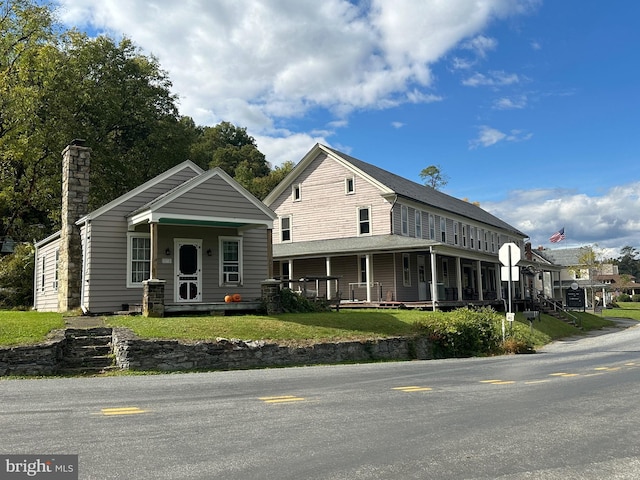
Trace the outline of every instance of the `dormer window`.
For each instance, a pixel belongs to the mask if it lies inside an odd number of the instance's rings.
[[[294,202],[299,201],[301,201],[301,188],[300,184],[296,184],[292,185],[292,198]]]

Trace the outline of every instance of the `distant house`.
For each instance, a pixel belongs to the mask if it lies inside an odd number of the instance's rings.
[[[76,141],[63,152],[62,230],[36,243],[36,255],[34,307],[41,311],[65,311],[80,307],[84,312],[99,313],[120,311],[143,305],[161,315],[166,311],[185,309],[214,309],[210,304],[223,303],[226,294],[238,293],[246,300],[260,300],[261,282],[271,276],[271,231],[275,214],[219,168],[204,171],[190,161],[183,162],[94,211],[87,212],[89,184],[90,149]]]
[[[559,281],[555,287],[564,292],[574,283],[592,292],[591,297],[597,295],[606,302],[612,299],[620,293],[634,294],[640,291],[640,284],[636,283],[636,278],[629,276],[625,277],[619,274],[617,265],[610,263],[600,263],[589,265],[584,263],[585,256],[591,252],[590,247],[579,247],[559,249],[547,249],[539,247],[536,254],[562,267]]]
[[[500,246],[508,242],[516,243],[522,251],[521,265],[534,264],[524,256],[525,234],[476,205],[447,195],[433,188],[416,183],[318,143],[313,147],[282,182],[263,201],[278,215],[273,231],[274,274],[295,289],[305,290],[310,287],[329,297],[340,295],[345,300],[379,305],[388,302],[412,304],[434,309],[466,305],[502,305],[506,295],[498,253]],[[526,298],[522,282],[517,282],[516,298]]]

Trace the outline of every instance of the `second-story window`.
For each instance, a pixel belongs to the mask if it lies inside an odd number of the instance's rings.
[[[442,217],[440,219],[440,225],[441,239],[442,243],[446,243],[447,239],[446,232],[446,219]]]
[[[459,245],[459,223],[454,221],[453,224],[454,244],[455,246]]]
[[[463,247],[467,247],[467,225],[462,225],[462,245]]]
[[[291,240],[291,219],[290,215],[285,217],[281,217],[281,241],[284,242],[290,242]]]
[[[409,225],[408,214],[408,207],[402,204],[401,209],[401,234],[404,235],[408,235],[409,228],[408,223]]]
[[[435,235],[435,220],[434,216],[435,215],[429,214],[429,239],[434,240],[435,240],[436,236]]]
[[[359,227],[358,225],[359,231],[358,229],[360,235],[369,235],[371,232],[371,228],[370,221],[371,223],[370,214],[370,207],[358,207],[358,219]]]
[[[294,202],[296,201],[300,201],[301,199],[301,188],[300,184],[295,184],[293,185],[292,186],[292,198]]]
[[[415,237],[418,238],[422,238],[422,212],[416,209],[415,214]]]

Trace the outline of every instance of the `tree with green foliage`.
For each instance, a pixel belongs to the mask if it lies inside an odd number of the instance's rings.
[[[0,237],[10,237],[17,241],[26,241],[45,236],[59,228],[61,165],[61,151],[74,138],[83,138],[92,149],[90,209],[98,207],[187,158],[188,148],[196,134],[194,122],[179,117],[175,97],[170,91],[171,83],[155,58],[145,56],[126,38],[118,42],[103,36],[93,39],[74,31],[65,31],[57,24],[50,6],[34,0],[7,0],[0,8]]]
[[[637,258],[640,253],[634,247],[628,246],[624,246],[620,252],[621,254],[616,261],[620,274],[626,274],[632,276],[637,280],[640,280],[640,259]]]
[[[16,246],[14,253],[11,255],[0,257],[0,307],[7,308],[25,307],[31,305],[33,300],[34,248],[31,244],[24,243]]]
[[[438,190],[442,187],[446,186],[448,182],[448,178],[443,174],[439,165],[431,165],[421,170],[420,175],[424,182],[426,186],[428,186]]]

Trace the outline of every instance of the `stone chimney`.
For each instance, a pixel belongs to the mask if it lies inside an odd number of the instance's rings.
[[[80,307],[82,270],[82,241],[79,227],[74,223],[80,218],[88,214],[90,158],[91,149],[85,146],[84,140],[76,139],[71,142],[62,153],[63,158],[62,175],[62,221],[59,257],[58,275],[59,279],[58,294],[58,311],[64,312]]]

